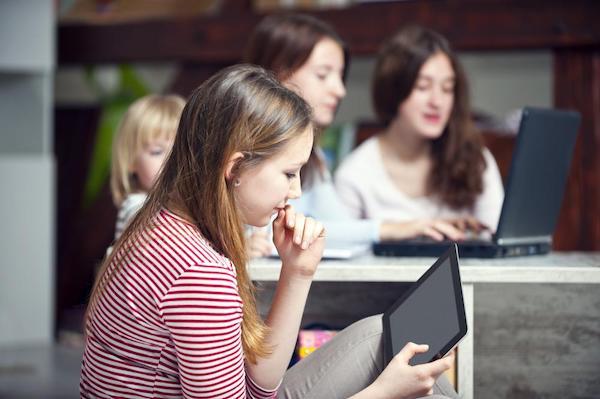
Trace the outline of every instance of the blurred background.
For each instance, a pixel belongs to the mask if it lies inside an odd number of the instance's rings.
[[[339,0],[1,0],[0,5],[0,233],[0,397],[77,397],[78,372],[81,346],[81,319],[97,267],[112,240],[116,210],[112,203],[108,183],[111,141],[117,122],[133,99],[152,92],[187,94],[220,68],[239,61],[249,33],[264,14],[289,10],[310,13],[332,24],[352,51],[346,92],[334,124],[322,137],[331,168],[358,143],[379,129],[370,102],[370,82],[375,56],[381,42],[406,23],[418,23],[442,32],[459,52],[470,82],[475,119],[505,178],[508,172],[520,110],[524,105],[575,109],[582,113],[583,119],[553,248],[562,251],[600,251],[600,30],[598,1],[472,0],[353,1]],[[586,311],[600,308],[599,290],[586,286],[543,286],[531,291],[531,287],[486,285],[489,295],[478,292],[476,347],[475,397],[594,397],[600,389],[600,322]],[[529,333],[499,344],[495,330],[514,315],[523,301],[538,305],[538,322],[524,329]],[[551,357],[553,347],[574,336],[580,346]],[[549,328],[554,330],[541,341],[533,338]],[[502,304],[490,299],[499,295],[507,299]],[[543,320],[543,311],[558,312]]]

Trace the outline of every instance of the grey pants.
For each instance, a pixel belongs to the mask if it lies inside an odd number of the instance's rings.
[[[347,398],[360,391],[372,383],[383,370],[383,352],[382,315],[376,315],[358,321],[337,334],[333,339],[288,370],[285,375],[278,393],[279,398],[301,399],[316,398]],[[434,395],[427,398],[459,398],[446,378],[442,374],[434,387]]]

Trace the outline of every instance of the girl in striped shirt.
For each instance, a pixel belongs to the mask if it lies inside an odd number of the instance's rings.
[[[173,148],[146,202],[124,232],[103,265],[92,293],[86,317],[86,344],[82,364],[80,391],[83,398],[247,398],[304,397],[409,398],[429,393],[436,378],[454,362],[452,356],[424,365],[410,367],[407,360],[427,347],[410,344],[382,371],[381,317],[372,317],[356,323],[337,335],[329,344],[288,370],[307,295],[324,247],[324,229],[322,223],[294,211],[286,202],[301,195],[299,172],[310,156],[314,136],[310,107],[295,93],[283,87],[273,76],[258,67],[241,65],[224,69],[193,92],[183,112]],[[264,321],[257,312],[253,287],[246,269],[247,257],[243,225],[265,226],[273,219],[273,240],[283,264],[272,306]]]

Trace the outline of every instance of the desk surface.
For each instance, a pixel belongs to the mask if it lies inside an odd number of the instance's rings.
[[[600,252],[560,252],[546,255],[497,259],[461,259],[461,278],[463,283],[584,283],[600,284]],[[372,255],[366,255],[348,260],[326,260],[322,261],[315,275],[314,281],[388,281],[393,282],[416,281],[428,267],[434,263],[435,258],[408,258],[376,257]],[[258,281],[277,281],[280,269],[280,261],[276,259],[256,259],[250,262],[249,271],[251,278]]]

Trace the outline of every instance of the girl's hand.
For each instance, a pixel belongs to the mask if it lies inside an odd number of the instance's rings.
[[[248,249],[248,253],[250,258],[254,258],[268,256],[272,253],[273,244],[269,238],[269,235],[267,231],[258,230],[252,233],[246,240],[246,244]]]
[[[427,352],[429,345],[419,345],[412,343],[408,343],[392,360],[375,381],[369,388],[375,397],[401,399],[416,398],[432,394],[434,384],[438,377],[452,366],[455,360],[455,356],[454,351],[450,352],[447,356],[429,363],[414,366],[410,366],[409,361],[415,354]]]
[[[295,212],[292,206],[288,205],[284,210],[280,210],[276,218],[273,222],[273,241],[286,271],[299,276],[312,278],[323,253],[325,238],[324,227],[322,223],[315,220],[300,213]]]

